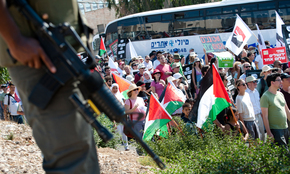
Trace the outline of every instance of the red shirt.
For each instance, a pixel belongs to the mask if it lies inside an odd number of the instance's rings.
[[[172,68],[167,64],[164,65],[160,64],[155,68],[157,69],[161,72],[163,73],[161,77],[161,79],[165,81],[167,77],[171,76],[170,75],[166,75],[165,72],[172,72]]]

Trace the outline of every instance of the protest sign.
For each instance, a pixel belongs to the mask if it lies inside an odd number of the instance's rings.
[[[221,52],[225,51],[224,45],[222,41],[220,36],[218,35],[213,35],[211,36],[201,36],[199,37],[203,46],[205,49],[207,53],[214,52]]]
[[[122,59],[126,58],[126,45],[128,41],[128,39],[126,38],[121,38],[118,40],[117,51],[117,59]]]
[[[286,51],[285,47],[277,47],[279,48],[275,48],[263,49],[262,52],[263,64],[266,65],[273,64],[274,61],[277,60],[281,61],[283,63],[287,63],[287,58]]]
[[[113,55],[117,55],[118,45],[118,40],[117,38],[114,42],[109,45],[109,47]]]
[[[192,67],[191,63],[190,65],[186,65],[182,67],[184,75],[185,76],[188,83],[192,82],[191,81]]]
[[[260,75],[262,71],[261,69],[259,70],[247,70],[246,73],[246,77],[250,76],[254,76],[257,80],[258,79],[262,78]]]
[[[234,59],[233,55],[229,52],[221,52],[219,53],[214,53],[213,52],[214,56],[215,54],[218,60],[218,67],[221,68],[232,68],[234,63]]]
[[[283,37],[286,49],[288,60],[290,60],[290,25],[282,25],[282,29]]]

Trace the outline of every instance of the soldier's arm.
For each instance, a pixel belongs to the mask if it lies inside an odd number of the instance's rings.
[[[9,48],[11,54],[14,58],[20,62],[25,65],[27,65],[32,68],[41,68],[41,60],[42,60],[52,73],[56,72],[56,69],[39,44],[38,41],[32,38],[28,38],[23,36],[20,31],[18,27],[11,16],[7,8],[6,7],[6,0],[0,0],[0,34],[1,36],[7,44]]]

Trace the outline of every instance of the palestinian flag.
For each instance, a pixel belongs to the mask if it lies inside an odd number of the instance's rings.
[[[106,50],[102,36],[101,38],[100,45],[99,56],[102,56],[106,51]]]
[[[201,86],[196,103],[194,105],[189,117],[190,120],[197,123],[196,126],[204,130],[208,130],[209,127],[217,117],[217,116],[221,111],[230,106],[231,101],[230,100],[216,67],[213,65],[208,71],[202,80],[200,84]]]
[[[182,106],[185,102],[186,98],[184,94],[178,89],[176,87],[172,82],[173,81],[170,81],[163,91],[159,99],[159,101],[168,113],[171,115],[177,110],[182,107]]]
[[[146,121],[144,131],[143,140],[148,140],[150,141],[155,133],[163,126],[165,125],[172,120],[171,116],[169,114],[162,106],[153,94],[151,94],[148,113],[146,117]]]
[[[119,85],[119,90],[121,94],[122,94],[125,99],[128,99],[127,93],[128,91],[128,89],[131,84],[131,82],[129,82],[129,81],[114,73],[112,73],[112,76],[117,84]]]

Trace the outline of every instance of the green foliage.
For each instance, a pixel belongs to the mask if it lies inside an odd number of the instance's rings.
[[[0,67],[0,84],[2,84],[6,83],[6,82],[11,80],[9,73],[7,69],[8,68]]]
[[[108,4],[108,6],[111,10],[112,7],[116,9],[116,16],[121,17],[131,14],[160,9],[166,8],[183,6],[188,5],[198,4],[202,3],[211,2],[210,0],[164,0],[118,0],[120,1],[112,0],[107,0]],[[221,1],[219,0],[214,0],[217,1]]]
[[[121,0],[117,1],[118,3],[117,2],[116,4],[116,0],[107,0],[108,4],[109,9],[110,8],[114,7],[116,10],[116,16],[121,17],[131,14],[147,11],[151,10],[162,9],[164,4],[165,0]]]
[[[103,114],[98,117],[97,118],[98,121],[114,135],[113,139],[112,139],[106,143],[101,139],[95,129],[94,130],[94,137],[96,146],[101,147],[105,147],[116,148],[117,143],[118,144],[121,144],[121,138],[120,134],[119,134],[117,129],[114,127],[114,123],[110,121],[110,119],[106,116]]]
[[[172,135],[167,139],[163,139],[153,142],[154,141],[147,142],[154,152],[162,158],[167,166],[167,169],[162,171],[158,170],[154,171],[158,173],[290,173],[290,166],[289,164],[290,160],[288,154],[284,148],[273,145],[270,143],[263,144],[262,142],[258,141],[250,145],[244,142],[238,137],[234,137],[227,135],[223,135],[218,131],[207,133],[203,139],[199,136],[189,134],[183,124],[180,125],[187,136],[182,136],[179,131]]]
[[[10,132],[8,136],[7,134],[7,137],[4,139],[9,140],[13,140],[15,138],[13,132]]]

